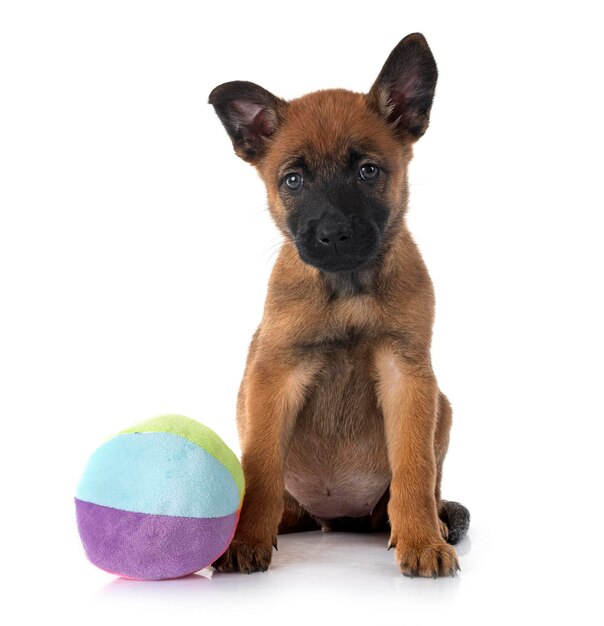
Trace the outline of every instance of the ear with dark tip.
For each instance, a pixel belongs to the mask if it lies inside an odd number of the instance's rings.
[[[267,146],[268,141],[278,127],[283,118],[287,103],[256,84],[244,81],[232,81],[218,86],[211,93],[209,97],[209,103],[214,106],[215,110],[231,139],[236,153],[243,159],[254,164],[263,154]]]
[[[422,136],[428,127],[430,110],[432,105],[437,79],[437,66],[426,40],[419,32],[406,36],[392,51],[368,95],[369,104],[387,119],[388,123],[401,134],[406,134],[414,140]]]

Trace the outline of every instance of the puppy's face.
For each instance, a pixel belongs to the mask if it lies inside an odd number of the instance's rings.
[[[366,96],[342,90],[315,92],[289,103],[283,122],[258,167],[267,188],[272,214],[283,232],[294,240],[301,259],[323,271],[334,272],[354,270],[372,262],[378,255],[389,219],[396,208],[403,206],[400,196],[405,191],[404,174],[409,151],[395,139],[383,118],[369,107]]]
[[[401,219],[406,206],[407,190],[406,175],[412,144],[427,128],[437,75],[435,62],[424,38],[417,34],[404,38],[391,54],[369,93],[360,94],[342,90],[318,91],[289,102],[280,99],[253,83],[238,81],[221,85],[212,91],[210,99],[232,140],[236,154],[255,165],[266,185],[271,213],[281,231],[294,241],[301,260],[325,272],[345,272],[365,267],[378,259],[381,250]]]

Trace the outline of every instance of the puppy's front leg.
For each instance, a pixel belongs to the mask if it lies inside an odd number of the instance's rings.
[[[272,549],[276,547],[278,526],[282,515],[284,487],[283,469],[284,457],[304,395],[304,391],[316,370],[312,363],[292,364],[285,355],[264,349],[264,358],[252,358],[244,376],[245,396],[243,411],[242,465],[246,481],[243,505],[235,536],[228,549],[213,565],[221,571],[241,571],[249,573],[267,569],[271,561]]]
[[[429,363],[412,365],[404,361],[393,347],[384,347],[376,353],[377,388],[378,398],[383,412],[388,455],[392,474],[388,510],[391,532],[389,547],[394,547],[397,563],[405,575],[433,577],[454,574],[459,569],[455,550],[443,540],[440,530],[435,496],[436,474],[436,462],[434,448],[438,395],[438,388]]]

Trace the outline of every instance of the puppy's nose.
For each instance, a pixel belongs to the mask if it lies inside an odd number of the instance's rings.
[[[319,242],[325,246],[329,246],[333,245],[338,246],[346,244],[352,237],[353,232],[350,225],[342,222],[324,221],[318,225],[316,234]]]

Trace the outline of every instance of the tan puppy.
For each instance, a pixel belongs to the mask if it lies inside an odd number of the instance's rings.
[[[253,83],[237,81],[215,87],[209,99],[229,134],[238,155],[255,166],[267,188],[271,216],[285,237],[270,279],[263,319],[253,338],[238,399],[238,426],[247,488],[237,532],[227,552],[214,565],[221,571],[254,571],[268,568],[278,533],[319,528],[366,530],[390,528],[390,543],[402,573],[414,576],[454,575],[459,563],[452,545],[468,531],[469,513],[461,504],[440,500],[441,469],[448,445],[452,408],[438,387],[431,365],[430,349],[434,309],[433,285],[404,219],[408,198],[407,170],[414,142],[426,131],[437,78],[436,63],[422,34],[411,34],[393,50],[368,95],[342,90],[317,91],[287,103]]]

